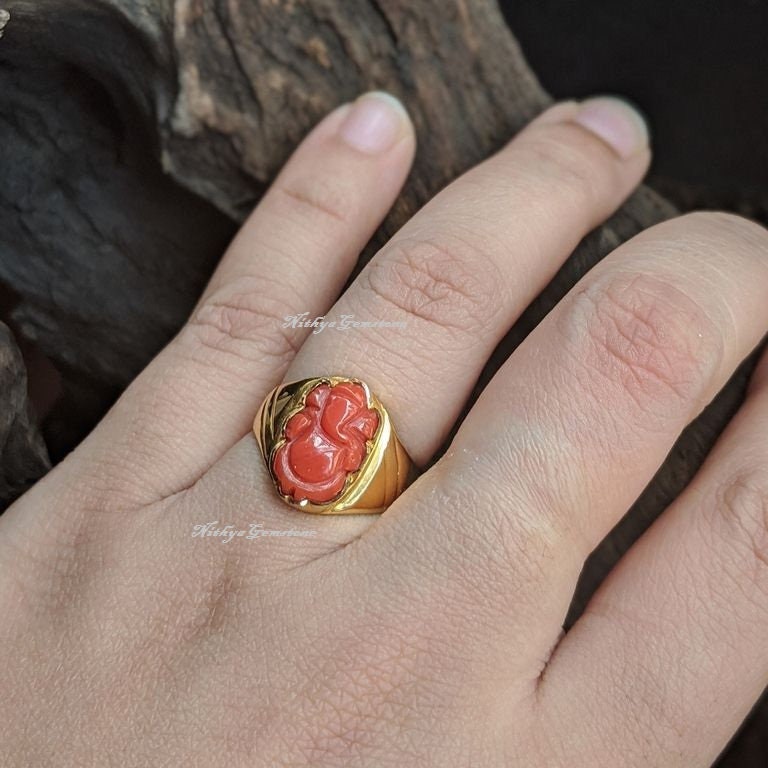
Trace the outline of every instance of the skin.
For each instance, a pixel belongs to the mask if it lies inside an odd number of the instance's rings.
[[[0,518],[0,764],[11,766],[351,766],[585,768],[711,766],[768,682],[768,359],[761,364],[742,408],[695,479],[610,574],[578,623],[565,635],[561,627],[583,562],[647,484],[685,425],[707,404],[768,328],[768,233],[752,222],[724,213],[694,213],[654,227],[617,249],[584,277],[509,359],[480,397],[446,453],[381,516],[319,517],[297,513],[276,498],[249,427],[266,392],[283,380],[338,373],[363,378],[387,405],[403,443],[419,465],[427,462],[445,438],[495,344],[587,232],[617,208],[645,174],[651,154],[639,123],[616,102],[561,103],[543,114],[504,149],[444,190],[393,238],[337,300],[358,255],[399,192],[416,148],[406,114],[378,95],[336,109],[304,141],[234,241],[186,326],[127,391],[89,438]],[[285,315],[301,313],[407,322],[407,330],[366,328],[318,334],[282,326]],[[304,538],[192,538],[193,525],[214,522],[316,532]],[[377,102],[379,142],[354,109]]]

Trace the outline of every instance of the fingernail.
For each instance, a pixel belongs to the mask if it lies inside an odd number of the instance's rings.
[[[374,91],[361,95],[354,103],[352,108],[340,127],[339,135],[346,143],[359,151],[369,154],[381,154],[391,148],[402,136],[408,123],[408,115],[400,101],[390,94],[380,91]]]
[[[602,96],[583,101],[573,120],[596,135],[612,148],[621,158],[628,159],[648,147],[650,134],[647,122],[640,112],[628,102],[618,97]]]

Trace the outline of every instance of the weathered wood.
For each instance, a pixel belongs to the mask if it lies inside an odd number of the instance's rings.
[[[494,150],[548,103],[492,2],[336,2],[332,0],[233,3],[220,0],[6,0],[10,20],[0,47],[0,278],[22,297],[12,316],[19,329],[61,368],[108,388],[124,386],[182,323],[223,245],[300,137],[328,108],[369,88],[386,87],[404,98],[416,122],[421,147],[410,182],[376,242],[396,228],[450,179]],[[600,257],[605,248],[670,213],[670,208],[643,190],[603,233],[581,248],[564,280]]]
[[[21,297],[12,317],[21,331],[58,365],[69,382],[90,381],[90,391],[72,385],[66,410],[91,415],[88,400],[124,386],[182,323],[226,241],[300,138],[330,108],[370,88],[387,88],[405,101],[417,128],[420,150],[404,193],[362,260],[441,187],[497,148],[549,103],[492,0],[281,0],[0,0],[10,15],[0,49],[0,276]],[[716,404],[688,430],[641,501],[590,561],[574,605],[574,616],[606,570],[689,479],[739,399],[743,372]],[[500,347],[482,382],[581,274],[624,239],[675,213],[671,205],[644,187],[610,221],[587,239]],[[7,385],[17,392],[23,375],[13,367]],[[5,453],[2,472],[24,474]]]
[[[389,234],[451,178],[495,149],[548,103],[492,2],[424,3],[255,2],[111,0],[8,0],[9,20],[0,50],[0,168],[0,236],[4,247],[0,277],[22,296],[13,319],[53,360],[111,384],[125,385],[180,325],[232,229],[227,220],[178,187],[183,185],[236,221],[244,216],[299,138],[330,107],[371,87],[386,87],[403,97],[415,118],[421,147],[409,185],[382,231]],[[647,192],[641,192],[607,231],[603,241],[615,243],[670,212]],[[576,259],[586,265],[601,255],[594,238]]]
[[[34,481],[50,468],[45,445],[31,416],[27,393],[27,378],[22,356],[7,326],[0,322],[0,510],[5,502],[26,490]]]

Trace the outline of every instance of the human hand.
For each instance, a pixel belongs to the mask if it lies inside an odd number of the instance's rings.
[[[395,235],[334,305],[359,253],[397,195],[414,153],[414,133],[404,113],[386,97],[369,95],[332,113],[304,141],[233,243],[187,325],[129,389],[88,439],[0,518],[0,681],[0,764],[12,766],[348,766],[703,767],[712,763],[768,681],[768,361],[761,364],[746,402],[692,484],[611,573],[576,625],[563,637],[562,625],[583,561],[643,490],[684,426],[702,409],[768,329],[768,235],[754,223],[721,212],[689,215],[654,227],[616,250],[586,275],[514,353],[479,398],[447,452],[381,516],[321,517],[300,513],[278,500],[249,427],[266,392],[282,381],[339,373],[367,381],[387,406],[404,444],[418,465],[425,465],[446,437],[494,346],[588,231],[607,217],[638,184],[650,160],[641,120],[614,99],[560,104],[545,112],[503,150],[449,186]],[[284,316],[302,313],[408,324],[312,334],[310,328],[284,327]],[[214,520],[238,529],[299,530],[306,537],[192,538],[193,527]]]

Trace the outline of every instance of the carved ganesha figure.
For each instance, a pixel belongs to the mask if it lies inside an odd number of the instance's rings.
[[[379,414],[368,406],[364,388],[356,382],[344,382],[335,385],[319,384],[306,395],[304,407],[287,420],[284,430],[285,441],[274,455],[273,470],[281,493],[297,502],[305,500],[317,504],[326,504],[341,493],[350,474],[360,469],[367,453],[369,440],[373,438],[379,426]]]

